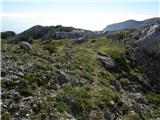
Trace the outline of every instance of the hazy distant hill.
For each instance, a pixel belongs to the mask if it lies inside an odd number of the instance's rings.
[[[114,31],[126,29],[137,29],[142,27],[149,26],[155,24],[160,23],[160,18],[156,17],[155,18],[147,19],[143,21],[129,20],[122,22],[109,25],[105,28],[104,29],[103,31],[105,32],[108,31]]]

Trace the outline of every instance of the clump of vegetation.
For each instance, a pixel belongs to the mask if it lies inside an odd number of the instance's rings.
[[[122,78],[121,77],[120,82],[122,85],[122,86],[126,87],[130,84],[129,83],[128,79],[124,78]]]
[[[108,105],[109,105],[112,100],[114,101],[117,97],[117,94],[111,90],[106,87],[102,88],[101,87],[98,93],[99,94],[97,104],[101,107],[103,108],[104,107]]]
[[[19,92],[21,96],[27,96],[25,97],[30,96],[31,96],[33,91],[32,91],[30,87],[25,88],[19,89]]]
[[[123,40],[125,37],[125,39],[129,37],[131,37],[132,33],[131,35],[132,32],[128,30],[123,30],[125,31],[121,31],[115,32],[107,36],[107,38],[111,39],[115,41]]]
[[[60,101],[56,106],[57,110],[60,112],[70,111],[66,103],[62,101]]]
[[[84,119],[88,114],[88,113],[92,106],[91,96],[89,94],[89,88],[85,87],[74,87],[72,88],[70,84],[67,84],[63,87],[64,93],[61,93],[57,99],[58,103],[57,102],[56,108],[61,112],[65,111],[69,112],[74,115],[78,117],[82,117],[83,115]]]
[[[55,45],[49,44],[51,45],[44,45],[43,48],[44,50],[48,50],[51,54],[56,52],[57,51],[57,47]]]
[[[146,95],[147,98],[149,102],[156,105],[160,105],[160,95],[157,94],[153,92],[148,92]]]
[[[9,112],[5,112],[3,113],[2,111],[2,115],[1,119],[6,120],[10,120],[11,118],[11,114]]]

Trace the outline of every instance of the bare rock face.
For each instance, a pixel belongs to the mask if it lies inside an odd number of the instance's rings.
[[[136,42],[137,46],[137,49],[140,51],[144,51],[150,54],[154,53],[155,54],[159,54],[160,52],[160,25],[153,25],[149,30],[143,33],[142,34],[143,38],[142,36],[139,41]],[[144,34],[146,35],[143,35]]]
[[[152,26],[148,29],[146,29],[142,32],[142,36],[140,38],[136,43],[136,45],[131,55],[141,66],[141,69],[145,75],[149,78],[148,83],[149,83],[151,88],[153,88],[156,92],[160,93],[160,83],[159,85],[160,77],[160,43],[160,25],[157,24]]]
[[[59,39],[65,39],[76,38],[80,38],[84,36],[86,34],[90,34],[88,33],[87,33],[83,30],[72,30],[71,32],[59,31],[54,32],[52,31],[49,32],[40,39],[44,40]]]
[[[23,41],[19,43],[19,46],[20,48],[28,51],[32,49],[31,45],[27,42]]]
[[[43,41],[52,40],[50,39],[54,38],[55,34],[50,32],[49,32],[40,39]]]
[[[78,38],[82,37],[87,33],[83,30],[74,30],[69,33],[70,34],[70,38]]]
[[[69,37],[69,33],[67,32],[55,32],[55,38],[60,39],[65,39]]]

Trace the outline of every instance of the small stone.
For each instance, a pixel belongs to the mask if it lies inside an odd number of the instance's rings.
[[[5,108],[6,110],[7,106],[3,104],[3,108]]]
[[[23,65],[22,67],[21,65],[18,69],[18,71],[23,71],[24,69]]]
[[[26,117],[29,117],[30,115],[31,114],[26,114]]]
[[[17,112],[14,114],[17,116],[20,114]]]
[[[109,103],[113,105],[115,104],[113,100]]]
[[[14,72],[11,70],[7,71],[12,74]]]
[[[25,75],[21,72],[18,72],[17,75],[23,77]]]
[[[14,74],[11,78],[14,80],[16,80],[18,77],[15,75]]]
[[[69,80],[68,76],[66,74],[62,72],[61,72],[57,75],[56,82],[60,85],[62,85],[68,82]]]

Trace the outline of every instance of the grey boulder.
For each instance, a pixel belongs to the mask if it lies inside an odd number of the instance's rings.
[[[98,58],[104,66],[106,68],[115,68],[116,67],[116,63],[115,62],[112,58],[105,56],[99,55]]]
[[[32,49],[31,45],[27,42],[23,41],[21,42],[19,42],[19,48],[23,49],[28,51]]]

